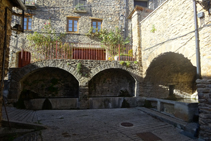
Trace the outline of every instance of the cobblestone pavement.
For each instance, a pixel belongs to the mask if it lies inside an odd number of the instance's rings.
[[[47,141],[107,141],[139,141],[143,140],[137,135],[137,133],[150,132],[161,139],[163,141],[191,141],[192,139],[181,134],[180,135],[180,130],[167,123],[158,120],[150,116],[135,108],[131,108],[129,109],[100,109],[78,110],[44,110],[36,111],[36,116],[37,114],[39,124],[44,125],[48,127],[48,129],[42,131],[41,136],[42,134],[42,140]],[[131,127],[125,127],[120,124],[124,122],[128,122],[134,125]],[[148,141],[154,141],[156,140],[150,139]]]

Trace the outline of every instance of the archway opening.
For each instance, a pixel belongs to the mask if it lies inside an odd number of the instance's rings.
[[[78,98],[79,96],[79,84],[75,77],[71,74],[68,72],[58,68],[54,68],[49,67],[45,68],[42,68],[34,72],[26,77],[22,80],[22,93],[23,91],[27,92],[27,95],[31,95],[31,94],[35,95],[36,93],[36,97],[31,97],[34,98]]]
[[[99,73],[92,78],[89,83],[89,97],[133,97],[135,94],[135,81],[134,79],[128,72],[121,69],[108,69]]]
[[[43,103],[42,109],[45,110],[51,110],[52,109],[52,105],[48,98],[47,97]]]
[[[178,98],[187,98],[191,96],[196,90],[196,86],[195,82],[196,78],[196,69],[188,59],[183,56],[183,55],[171,52],[169,52],[161,55],[154,59],[153,60],[148,68],[146,72],[146,76],[144,79],[143,87],[144,89],[145,96],[150,97],[175,99]]]

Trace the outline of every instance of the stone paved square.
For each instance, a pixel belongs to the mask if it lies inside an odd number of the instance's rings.
[[[194,140],[186,136],[180,134],[180,129],[176,128],[173,126],[152,117],[135,108],[131,108],[127,109],[98,109],[76,110],[41,110],[36,112],[38,119],[39,123],[48,127],[48,129],[42,131],[42,137],[44,141],[49,141],[47,140],[56,141],[71,141],[69,140],[78,141],[141,141],[142,139],[135,134],[145,132],[151,132],[155,135],[162,139],[162,141],[189,141]],[[120,124],[123,122],[128,122],[134,125],[131,127],[125,127]]]

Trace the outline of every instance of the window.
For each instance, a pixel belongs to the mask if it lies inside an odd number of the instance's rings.
[[[148,2],[143,0],[144,1],[138,0],[134,0],[134,8],[137,4],[139,6],[148,7]]]
[[[79,32],[78,29],[78,18],[67,18],[67,32],[73,32],[78,33]]]
[[[93,31],[94,33],[95,31],[95,30],[97,27],[99,32],[100,31],[102,27],[102,20],[92,20],[92,27],[94,28]]]
[[[32,30],[32,17],[30,16],[26,16],[28,17],[24,17],[24,30]]]

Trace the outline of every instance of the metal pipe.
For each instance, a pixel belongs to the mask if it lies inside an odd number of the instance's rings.
[[[194,15],[195,30],[195,38],[196,52],[196,58],[197,72],[197,79],[201,79],[201,69],[200,58],[200,54],[199,41],[199,37],[198,26],[197,11],[196,1],[194,0],[193,1]]]

